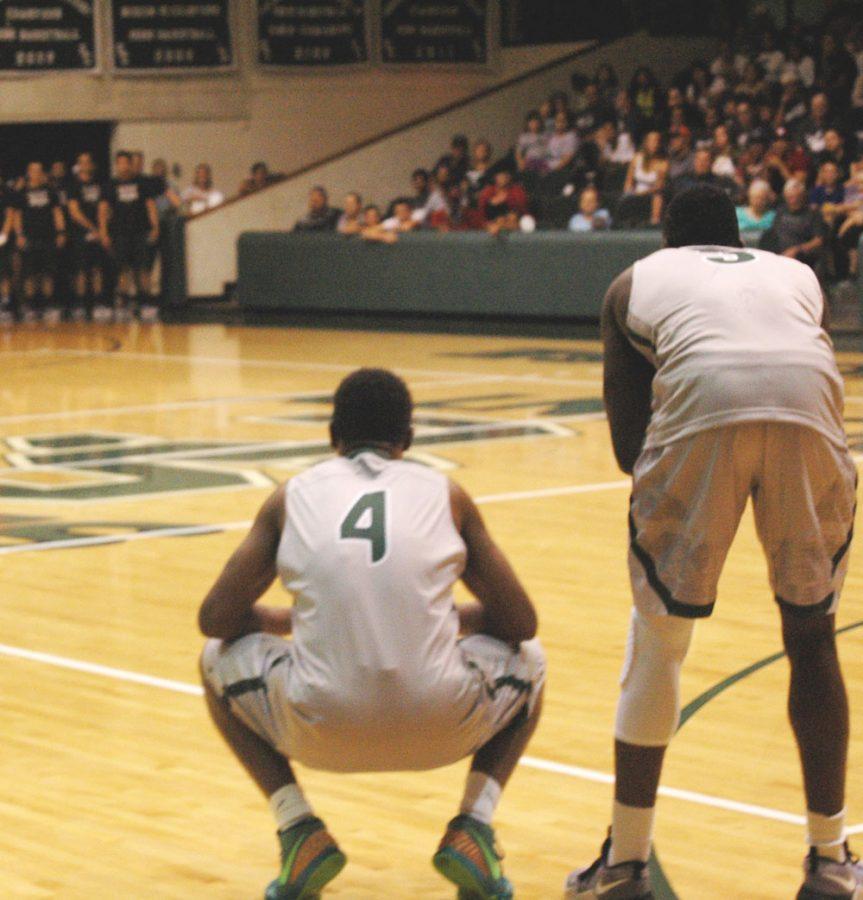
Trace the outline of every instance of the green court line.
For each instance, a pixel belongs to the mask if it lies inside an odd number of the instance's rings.
[[[780,651],[752,664],[729,676],[695,698],[682,709],[678,730],[701,709],[713,699],[740,681],[785,657],[785,652]],[[653,892],[655,900],[680,900],[671,885],[654,850],[649,861],[649,868]],[[863,626],[863,619],[837,629],[835,633],[838,636]]]

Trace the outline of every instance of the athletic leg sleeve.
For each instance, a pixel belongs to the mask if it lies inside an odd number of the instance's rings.
[[[690,643],[694,624],[694,620],[668,615],[656,616],[643,614],[633,609],[624,666],[621,678],[621,694],[617,711],[615,735],[618,740],[640,746],[664,746],[669,743],[678,725],[680,712],[679,689],[680,671]]]

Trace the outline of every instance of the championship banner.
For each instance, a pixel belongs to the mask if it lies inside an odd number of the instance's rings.
[[[232,68],[234,62],[229,12],[230,0],[209,0],[205,2],[189,2],[185,0],[163,0],[154,4],[133,0],[112,0],[113,59],[116,71],[162,72],[169,70],[216,70]]]
[[[364,62],[368,59],[365,0],[258,0],[258,61],[265,66],[313,66],[354,64]]]
[[[94,3],[89,0],[34,0],[27,2],[20,0],[0,0],[0,71],[11,72],[83,70],[94,70],[96,66]]]
[[[487,0],[383,0],[382,7],[381,36],[382,58],[384,63],[485,63],[487,59]]]

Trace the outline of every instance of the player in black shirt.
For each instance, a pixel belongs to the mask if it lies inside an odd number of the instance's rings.
[[[159,238],[159,225],[157,209],[148,184],[141,178],[133,174],[130,153],[122,151],[115,156],[115,177],[106,189],[106,195],[99,207],[99,229],[103,246],[113,253],[119,272],[119,295],[116,305],[116,316],[122,319],[128,315],[132,297],[136,295],[141,305],[141,316],[143,321],[155,321],[158,317],[158,309],[155,305],[151,293],[150,264],[150,247],[156,244]]]
[[[87,307],[91,307],[94,321],[106,321],[111,312],[104,301],[104,272],[105,256],[99,233],[99,206],[106,196],[106,187],[96,179],[96,168],[92,155],[85,151],[77,157],[76,174],[68,189],[68,210],[70,222],[72,284],[75,300],[72,317],[77,321],[85,319]]]
[[[28,166],[24,185],[17,197],[16,221],[17,243],[22,255],[22,269],[24,296],[24,321],[31,321],[34,317],[33,305],[40,287],[44,304],[43,319],[49,323],[57,323],[61,314],[54,302],[55,277],[57,258],[57,250],[65,245],[66,237],[64,216],[58,195],[51,189],[42,162],[31,162]]]

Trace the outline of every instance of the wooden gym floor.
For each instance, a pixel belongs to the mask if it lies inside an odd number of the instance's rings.
[[[614,465],[601,408],[599,346],[591,341],[281,329],[133,325],[8,331],[0,336],[0,679],[0,896],[7,898],[196,898],[259,899],[277,864],[269,809],[220,742],[205,716],[196,677],[196,607],[271,486],[325,454],[328,396],[341,376],[360,364],[393,367],[410,381],[418,406],[417,457],[446,469],[472,492],[538,605],[550,672],[544,719],[500,806],[497,827],[519,898],[556,898],[569,868],[593,860],[609,820],[612,723],[630,604],[625,562],[627,482]],[[727,679],[779,651],[778,617],[766,585],[765,569],[748,513],[726,567],[714,619],[699,624],[683,679],[689,718],[669,751],[655,844],[668,885],[657,895],[705,900],[791,898],[799,884],[803,839],[800,775],[785,715],[786,661],[771,661],[734,682]],[[457,808],[465,765],[419,775],[339,776],[301,770],[301,783],[349,855],[349,865],[325,895],[353,900],[453,897],[428,863],[445,823]],[[839,617],[840,643],[853,710],[848,823],[863,832],[863,565],[855,552]],[[848,426],[852,442],[863,446],[863,355],[840,354],[848,385]],[[704,693],[722,683],[726,688],[704,703]]]

